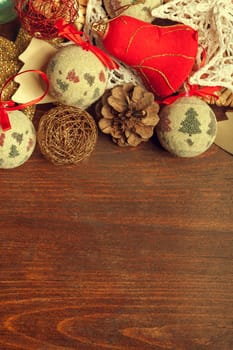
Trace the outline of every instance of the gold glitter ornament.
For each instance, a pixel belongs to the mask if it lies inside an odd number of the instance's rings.
[[[7,79],[16,74],[20,68],[20,61],[19,63],[17,51],[15,44],[11,41],[3,37],[0,37],[0,87],[1,89]],[[12,81],[7,85],[2,94],[2,99],[5,100],[9,100],[13,94],[17,89],[17,85],[16,83]]]
[[[0,58],[2,59],[17,58],[17,50],[15,45],[14,42],[11,41],[4,37],[0,36]]]
[[[32,38],[32,36],[27,33],[21,26],[20,28],[17,35],[15,42],[15,46],[17,51],[18,56],[26,49],[30,42]]]
[[[17,58],[24,50],[27,46],[31,39],[27,34],[20,30],[17,38],[15,43],[9,40],[4,37],[0,36],[0,90],[7,80],[14,75],[17,74],[22,66],[22,62]],[[12,80],[7,85],[3,90],[1,96],[3,101],[10,100],[13,95],[18,89],[18,84]],[[35,113],[36,107],[34,106],[27,106],[23,111],[31,121],[33,118]]]
[[[36,110],[36,106],[34,105],[30,106],[29,106],[22,110],[22,112],[24,112],[28,118],[32,121],[35,115]]]
[[[18,54],[18,56],[25,51],[28,46],[30,43],[33,37],[28,33],[23,29],[25,28],[20,27],[15,43]],[[44,40],[49,43],[55,47],[59,48],[64,41],[64,39],[59,37],[49,40]]]

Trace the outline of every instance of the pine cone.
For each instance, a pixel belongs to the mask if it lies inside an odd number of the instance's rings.
[[[103,132],[112,136],[113,142],[117,143],[120,146],[136,146],[143,141],[146,141],[153,135],[154,129],[159,120],[158,113],[159,109],[159,105],[155,102],[153,93],[149,92],[139,85],[135,85],[131,83],[128,83],[114,87],[106,92],[96,106],[96,114],[99,119],[98,123],[100,128]]]

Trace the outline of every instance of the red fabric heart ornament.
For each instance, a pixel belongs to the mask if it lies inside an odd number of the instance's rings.
[[[189,76],[194,65],[197,54],[198,44],[198,36],[197,31],[186,25],[180,24],[169,26],[159,26],[151,24],[129,16],[121,16],[110,20],[106,25],[104,31],[101,36],[101,30],[103,30],[103,23],[100,24],[98,29],[98,23],[92,27],[102,38],[103,45],[110,55],[111,55],[135,69],[143,79],[148,88],[154,92],[157,96],[165,97],[175,93]]]

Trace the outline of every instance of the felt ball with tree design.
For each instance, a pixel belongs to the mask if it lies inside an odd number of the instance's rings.
[[[12,111],[8,113],[8,115],[11,126],[10,130],[3,130],[0,125],[0,169],[6,169],[15,168],[23,164],[29,159],[33,152],[36,144],[36,133],[33,125],[31,121],[23,112],[19,111]]]
[[[217,132],[217,121],[214,112],[206,102],[197,97],[193,96],[191,97],[182,97],[178,99],[173,103],[162,108],[160,112],[160,120],[156,128],[158,138],[162,146],[168,151],[177,156],[184,157],[193,157],[204,153],[214,142]]]
[[[106,67],[93,52],[85,50],[79,46],[71,44],[59,49],[49,61],[47,68],[47,73],[50,83],[50,94],[59,102],[69,106],[79,107],[85,109],[101,97],[106,88],[108,77],[108,72]]]

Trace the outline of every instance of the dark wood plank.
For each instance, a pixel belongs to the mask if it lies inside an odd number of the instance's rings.
[[[100,134],[96,149],[90,158],[77,166],[57,167],[46,161],[37,149],[29,161],[19,168],[0,172],[1,195],[0,258],[0,349],[9,350],[21,349],[40,350],[164,350],[231,350],[233,346],[233,290],[232,271],[233,193],[232,180],[233,158],[215,145],[203,155],[192,159],[175,158],[163,150],[155,139],[134,149],[123,149],[116,146],[104,135]],[[0,31],[8,35],[10,29],[3,26]]]

